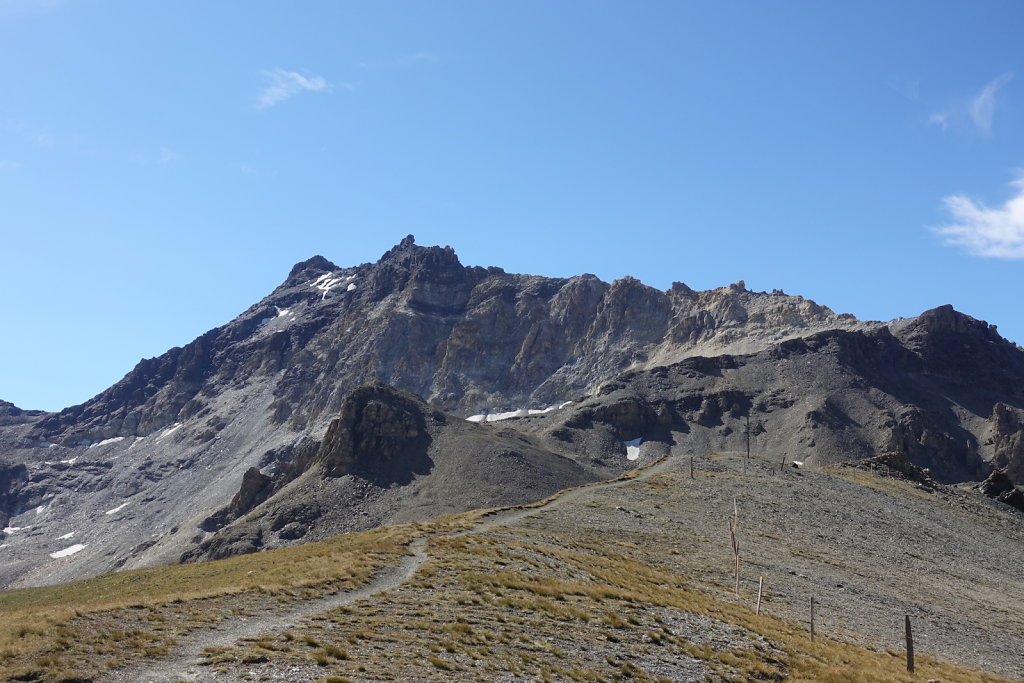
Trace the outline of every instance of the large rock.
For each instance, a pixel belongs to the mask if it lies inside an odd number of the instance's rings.
[[[1005,470],[996,470],[979,486],[979,490],[985,495],[1011,506],[1024,512],[1024,492],[1017,488]]]

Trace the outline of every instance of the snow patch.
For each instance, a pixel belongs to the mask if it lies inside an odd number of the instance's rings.
[[[627,455],[627,460],[634,461],[640,458],[640,446],[642,442],[642,437],[640,437],[629,441],[625,441],[623,442],[626,447]]]
[[[291,314],[291,313],[290,309],[282,309],[278,307],[274,306],[277,312],[277,317],[282,317]]]
[[[357,287],[355,283],[351,283],[347,285],[346,291],[350,292],[356,289]]]
[[[72,555],[86,548],[86,545],[82,544],[75,544],[64,549],[50,554],[50,557],[56,559]]]
[[[3,543],[5,544],[0,544],[0,549],[8,547],[9,544]]]
[[[2,532],[9,535],[19,531],[31,528],[32,527],[18,527],[8,526],[3,529]]]
[[[45,512],[46,511],[46,507],[45,505],[41,505],[36,508],[35,509],[35,515],[39,515]]]
[[[57,538],[56,540],[66,540],[70,539],[74,536],[75,532],[73,531],[68,533]]]
[[[466,418],[467,421],[480,423],[481,422],[494,422],[512,418],[544,414],[561,409],[571,404],[573,401],[568,401],[556,406],[552,406],[542,409],[518,409],[506,412],[477,414]]]
[[[799,468],[799,467],[803,467],[804,463],[803,461],[798,461],[794,460],[793,459],[792,464]]]
[[[107,445],[121,441],[126,437],[121,436],[117,436],[119,437],[114,437],[97,442],[90,445],[89,448]]]
[[[326,279],[331,278],[331,273],[324,273],[311,283],[311,286],[316,287]]]
[[[51,448],[57,446],[58,446],[58,444],[51,442],[45,441],[41,441],[38,443],[38,447],[43,448]]]
[[[106,515],[110,515],[118,512],[130,504],[126,502],[118,506],[105,512]]]
[[[315,289],[323,293],[321,300],[325,300],[327,295],[332,288],[341,283],[347,279],[330,273],[326,273],[317,278],[311,285]]]
[[[61,464],[74,465],[77,460],[77,457],[75,457],[68,459],[59,461]]]
[[[157,437],[156,441],[158,442],[164,438],[165,438],[174,432],[182,426],[182,423],[177,423],[166,429]]]

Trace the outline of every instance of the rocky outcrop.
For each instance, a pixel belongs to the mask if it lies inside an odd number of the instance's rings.
[[[368,528],[386,522],[425,519],[444,513],[527,502],[540,499],[560,489],[612,475],[633,467],[623,456],[617,464],[593,464],[594,451],[583,465],[576,460],[569,444],[560,450],[516,429],[498,424],[478,424],[441,413],[416,396],[374,381],[352,391],[321,441],[266,454],[267,468],[275,473],[267,476],[254,469],[247,472],[231,506],[201,524],[201,530],[216,532],[182,555],[182,561],[212,559],[326,537],[335,533]],[[606,444],[606,455],[613,456],[623,448],[614,438]],[[239,515],[243,501],[259,502]]]
[[[993,412],[989,419],[989,432],[985,443],[993,449],[992,463],[994,467],[1004,469],[1007,475],[1016,481],[1024,481],[1024,411],[999,402],[993,408]]]
[[[413,476],[429,471],[430,464],[426,454],[430,441],[425,422],[428,418],[439,424],[444,424],[444,416],[428,407],[421,399],[378,382],[374,382],[355,389],[344,403],[340,417],[332,422],[316,455],[316,463],[322,467],[325,476],[335,477],[353,473],[378,478],[384,482],[409,482]]]
[[[979,490],[985,495],[1024,512],[1024,493],[1014,485],[1013,481],[1004,470],[996,470],[979,486]]]
[[[28,470],[24,464],[6,465],[0,463],[0,528],[6,528],[11,516],[21,513],[21,490],[28,479]]]
[[[905,453],[896,451],[882,454],[874,457],[842,464],[846,468],[866,470],[881,476],[899,479],[915,484],[920,488],[928,492],[939,491],[953,491],[950,487],[945,486],[934,480],[927,469],[915,466],[910,462]]]
[[[992,396],[1012,397],[1016,402],[1024,398],[1024,386],[1015,379],[1024,375],[1024,356],[1019,347],[1000,337],[995,326],[958,312],[949,304],[925,312],[915,318],[909,319],[893,326],[894,332],[902,344],[921,358],[923,371],[942,379],[944,384],[974,386],[976,393],[983,391]]]

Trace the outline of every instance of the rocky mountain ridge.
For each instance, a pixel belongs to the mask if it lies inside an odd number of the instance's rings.
[[[1024,351],[998,336],[994,327],[945,307],[891,323],[863,322],[796,296],[748,291],[742,283],[699,293],[678,282],[663,293],[629,277],[607,284],[590,275],[551,279],[463,265],[450,247],[418,247],[410,235],[375,262],[341,269],[319,255],[296,265],[278,288],[235,320],[157,358],[143,360],[121,381],[84,404],[49,414],[0,403],[0,586],[52,583],[107,570],[256,550],[393,521],[417,519],[474,505],[505,504],[618,471],[680,445],[695,453],[743,448],[747,417],[754,424],[753,447],[816,466],[898,451],[945,483],[981,479],[1000,468],[1014,481],[1024,480]],[[523,461],[531,463],[523,475],[460,497],[457,484],[474,489]],[[372,473],[412,442],[418,455],[383,479]],[[459,419],[489,415],[520,414],[493,427]],[[431,478],[443,472],[456,483],[447,489]]]

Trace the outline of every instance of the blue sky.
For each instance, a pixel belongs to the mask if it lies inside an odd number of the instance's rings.
[[[945,304],[998,325],[1004,336],[1024,344],[1020,304],[1024,250],[1024,6],[1021,2],[476,2],[154,2],[146,0],[0,0],[0,282],[4,312],[0,348],[0,397],[26,408],[57,409],[84,401],[119,379],[141,358],[154,356],[234,317],[281,283],[293,263],[318,253],[343,266],[372,261],[410,232],[420,244],[451,244],[465,263],[554,276],[591,272],[608,281],[629,274],[663,290],[676,279],[703,290],[744,279],[751,290],[783,289],[861,318],[886,320]]]

